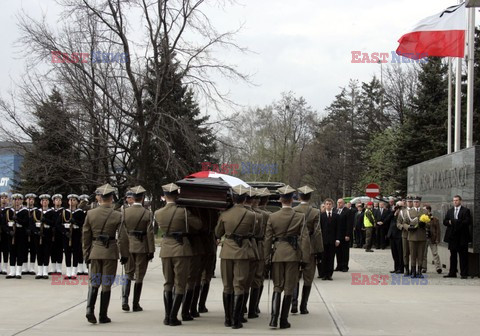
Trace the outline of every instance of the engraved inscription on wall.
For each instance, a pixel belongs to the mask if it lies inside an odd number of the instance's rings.
[[[420,176],[420,190],[423,192],[427,191],[434,190],[448,189],[458,187],[462,187],[466,186],[467,182],[468,173],[471,168],[467,165],[461,165],[463,166],[454,167],[447,169],[431,171]]]

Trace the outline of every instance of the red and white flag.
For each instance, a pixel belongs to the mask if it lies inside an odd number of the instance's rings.
[[[411,32],[404,35],[398,40],[399,44],[396,53],[405,57],[415,59],[432,56],[451,57],[464,57],[465,37],[465,32],[467,27],[466,16],[465,3],[451,6],[439,13],[424,19],[417,23]]]

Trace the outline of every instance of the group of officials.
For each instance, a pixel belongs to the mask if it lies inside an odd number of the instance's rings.
[[[62,207],[62,194],[53,195],[43,194],[39,196],[41,207],[34,207],[37,195],[30,193],[25,195],[19,194],[13,194],[10,199],[8,193],[0,193],[0,273],[6,275],[7,279],[21,279],[24,274],[36,275],[34,279],[48,279],[48,274],[62,274],[62,262],[65,257],[66,271],[65,277],[74,279],[78,275],[87,275],[87,269],[83,261],[81,242],[81,230],[87,213],[80,207],[89,199],[87,195],[79,196],[75,194],[68,195],[68,207]],[[52,199],[53,207],[49,205]]]

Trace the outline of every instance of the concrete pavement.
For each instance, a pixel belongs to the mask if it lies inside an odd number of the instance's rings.
[[[53,280],[35,280],[33,276],[24,276],[22,280],[0,278],[0,314],[1,318],[0,335],[82,335],[89,333],[124,335],[138,334],[153,335],[224,335],[239,334],[262,335],[287,334],[304,335],[450,335],[478,334],[479,325],[476,319],[480,310],[480,279],[444,279],[431,268],[423,285],[401,284],[403,279],[386,278],[391,267],[390,250],[377,250],[373,253],[366,253],[360,249],[351,249],[350,273],[335,272],[333,281],[315,280],[309,303],[309,315],[291,315],[289,319],[293,329],[279,330],[269,330],[268,287],[266,282],[260,308],[262,312],[260,318],[248,320],[243,329],[233,330],[223,326],[222,286],[218,268],[212,283],[207,305],[209,312],[190,322],[183,322],[182,326],[175,327],[163,326],[162,321],[164,316],[162,292],[163,279],[160,260],[157,256],[150,265],[145,281],[141,303],[145,311],[136,313],[121,311],[120,286],[113,287],[109,313],[112,323],[92,325],[85,320],[85,300],[87,292],[86,282],[80,280],[78,285],[53,284]],[[384,280],[375,285],[367,283],[375,283],[375,274]],[[98,316],[98,300],[96,310]]]

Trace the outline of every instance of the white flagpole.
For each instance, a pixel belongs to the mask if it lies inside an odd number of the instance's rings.
[[[456,72],[456,76],[455,99],[455,119],[454,142],[454,150],[455,152],[460,150],[461,136],[460,132],[461,130],[461,86],[462,64],[462,58],[458,57],[457,59]]]
[[[466,129],[466,148],[471,147],[473,142],[473,103],[474,97],[473,93],[474,85],[473,87],[474,75],[474,48],[475,26],[475,8],[468,8],[468,40],[467,79],[467,106]]]
[[[448,114],[447,145],[447,152],[449,155],[452,151],[452,84],[452,61],[450,56],[448,59]]]

